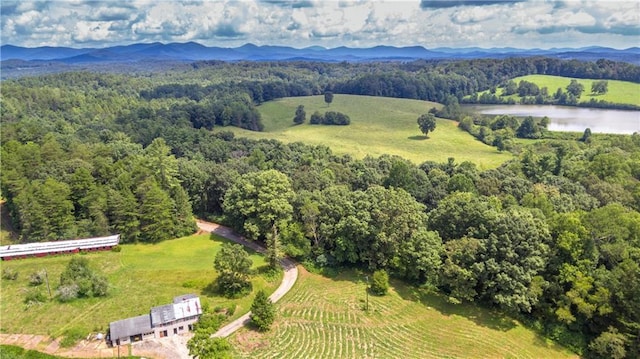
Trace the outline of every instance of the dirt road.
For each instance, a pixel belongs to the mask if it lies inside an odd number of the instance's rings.
[[[198,220],[197,225],[203,231],[213,233],[221,236],[248,247],[261,253],[265,253],[266,249],[254,242],[248,241],[234,233],[232,229],[214,223]],[[282,283],[269,298],[275,303],[287,293],[292,288],[296,281],[298,276],[298,270],[296,264],[290,260],[285,258],[281,262],[284,272]],[[227,337],[246,324],[250,321],[250,311],[244,315],[218,330],[214,335],[217,337]]]

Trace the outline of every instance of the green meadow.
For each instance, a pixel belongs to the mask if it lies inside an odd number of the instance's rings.
[[[575,354],[544,338],[502,313],[467,304],[454,305],[448,302],[442,296],[409,286],[397,281],[392,281],[392,290],[384,297],[368,295],[368,311],[365,310],[367,299],[364,274],[353,270],[345,270],[333,279],[301,270],[297,283],[291,291],[277,304],[278,312],[276,321],[269,332],[263,334],[243,328],[231,338],[237,356],[245,358],[476,358],[578,358]]]
[[[219,128],[215,131],[233,131],[237,136],[258,139],[276,139],[286,143],[297,142],[316,145],[326,145],[339,154],[348,154],[357,158],[387,154],[400,156],[419,164],[427,160],[445,162],[452,156],[457,162],[470,161],[476,163],[480,169],[494,168],[513,157],[509,154],[500,152],[494,147],[488,146],[476,140],[469,134],[457,128],[457,122],[437,118],[437,128],[425,138],[419,130],[417,123],[417,118],[439,104],[417,100],[351,95],[335,94],[333,101],[328,107],[323,96],[317,96],[286,98],[268,102],[258,107],[265,126],[264,132],[254,132],[232,127]],[[331,111],[342,112],[350,117],[352,123],[347,126],[328,126],[307,124],[311,114],[316,111],[322,112]],[[294,125],[292,120],[298,105],[304,105],[308,121],[301,125]]]
[[[78,299],[68,303],[61,303],[54,299],[38,305],[27,306],[24,301],[26,291],[34,289],[29,286],[29,275],[45,268],[53,291],[58,287],[60,275],[72,256],[55,256],[2,262],[2,268],[10,268],[20,272],[16,281],[3,280],[0,304],[0,332],[7,333],[41,334],[59,337],[71,329],[88,333],[105,332],[110,322],[148,313],[151,307],[171,303],[174,296],[190,293],[200,294],[203,305],[207,304],[212,308],[219,306],[227,308],[236,306],[232,319],[240,316],[248,311],[256,291],[263,288],[269,293],[274,291],[281,281],[281,276],[268,279],[259,274],[252,277],[253,293],[241,299],[227,299],[210,292],[207,288],[217,276],[213,263],[215,255],[226,240],[220,237],[203,234],[165,241],[158,244],[121,245],[121,252],[108,251],[80,254],[89,260],[90,266],[106,275],[110,284],[110,291],[107,297]],[[250,252],[254,270],[259,271],[266,266],[263,256]],[[48,296],[46,283],[36,288]]]
[[[584,86],[584,91],[579,100],[581,102],[589,102],[592,98],[599,101],[602,100],[613,103],[622,104],[628,104],[640,106],[640,84],[630,82],[614,80],[607,80],[608,84],[608,90],[607,94],[597,95],[591,93],[591,89],[593,81],[600,81],[597,79],[574,79]],[[524,80],[535,84],[540,88],[547,87],[549,95],[553,96],[557,89],[562,88],[564,92],[573,78],[557,76],[543,75],[528,75],[512,79],[516,84]],[[502,88],[498,88],[496,93],[499,97],[502,92]],[[516,95],[512,95],[516,101],[520,98]]]

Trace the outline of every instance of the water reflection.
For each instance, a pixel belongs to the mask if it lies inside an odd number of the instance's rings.
[[[552,131],[559,131],[582,132],[589,127],[593,133],[633,134],[635,132],[640,132],[640,111],[627,111],[621,110],[599,109],[546,105],[474,105],[468,107],[473,110],[483,114],[498,115],[503,114],[517,116],[549,117],[550,121],[548,129]]]

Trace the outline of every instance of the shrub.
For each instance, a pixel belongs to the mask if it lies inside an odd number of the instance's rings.
[[[74,257],[70,261],[60,277],[60,286],[58,290],[60,296],[60,300],[65,301],[80,297],[106,296],[108,291],[108,283],[105,277],[97,273],[90,268],[86,258],[78,257]]]
[[[208,312],[203,314],[195,325],[195,330],[202,330],[206,331],[211,334],[215,333],[220,327],[222,323],[226,316],[220,313],[210,313]]]
[[[9,280],[16,280],[18,276],[18,272],[11,268],[4,268],[2,271],[2,279]]]
[[[29,284],[33,286],[38,286],[43,284],[46,278],[46,273],[44,270],[40,270],[31,274],[29,278]]]
[[[77,284],[73,283],[73,284],[64,285],[59,287],[57,291],[58,299],[63,302],[67,302],[72,300],[78,298],[78,296],[79,288]]]
[[[389,288],[389,278],[387,272],[384,270],[378,270],[373,273],[372,283],[370,288],[372,293],[378,295],[385,295]]]
[[[46,302],[47,299],[45,295],[38,289],[32,288],[34,289],[27,290],[26,294],[25,295],[24,303],[28,306],[30,306],[40,304]]]

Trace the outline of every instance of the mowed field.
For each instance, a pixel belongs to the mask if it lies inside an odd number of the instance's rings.
[[[595,95],[591,93],[591,87],[594,81],[600,81],[597,79],[575,79],[584,86],[584,91],[579,100],[581,102],[588,102],[592,99],[622,104],[630,104],[640,106],[640,84],[629,82],[613,80],[607,80],[608,84],[608,93],[600,95]],[[547,75],[529,75],[515,78],[512,80],[517,84],[523,80],[536,84],[540,88],[547,87],[548,91],[551,96],[556,92],[558,88],[562,88],[566,93],[566,88],[570,83],[573,78]],[[499,89],[497,95],[501,94],[502,89]],[[514,96],[515,100],[519,97]]]
[[[410,160],[416,164],[429,160],[445,163],[449,157],[455,158],[456,162],[470,161],[476,163],[480,169],[494,168],[513,157],[509,154],[500,152],[494,147],[485,145],[457,127],[457,122],[438,118],[436,130],[426,139],[418,129],[417,118],[440,104],[416,100],[351,95],[335,94],[333,101],[328,107],[323,96],[285,98],[265,103],[258,107],[265,126],[264,132],[254,132],[232,127],[217,128],[221,131],[231,130],[238,136],[259,139],[269,138],[287,142],[302,142],[306,144],[326,145],[339,154],[349,154],[359,159],[369,155],[376,157],[384,154],[397,155]],[[315,110],[320,112],[333,111],[342,112],[350,117],[352,123],[347,126],[328,126],[307,124],[310,117]],[[295,126],[292,120],[298,105],[304,105],[307,117],[307,123]]]
[[[392,290],[386,296],[380,297],[369,295],[369,312],[364,310],[366,300],[364,274],[349,270],[332,279],[302,271],[295,286],[278,304],[278,316],[270,332],[263,334],[243,328],[231,337],[237,356],[245,358],[483,358],[578,358],[575,354],[539,336],[519,323],[506,317],[502,314],[471,305],[456,305],[448,303],[441,296],[433,295],[392,280]]]
[[[203,234],[165,241],[154,245],[148,244],[122,245],[120,252],[105,251],[86,254],[77,254],[87,258],[91,267],[98,269],[106,275],[110,284],[110,291],[108,297],[79,299],[68,303],[60,303],[54,299],[45,303],[28,307],[23,303],[25,291],[29,290],[29,274],[46,268],[53,292],[58,285],[60,275],[72,256],[55,256],[2,262],[2,268],[12,268],[20,273],[16,281],[2,280],[2,290],[0,296],[0,332],[7,333],[41,334],[59,337],[68,329],[76,329],[91,333],[100,332],[104,333],[111,321],[149,313],[150,307],[171,303],[174,296],[190,293],[200,294],[202,303],[208,303],[211,307],[222,306],[226,308],[237,304],[233,318],[238,317],[248,311],[256,291],[263,288],[270,294],[280,284],[281,276],[267,280],[263,275],[254,275],[252,280],[254,291],[247,297],[235,300],[219,297],[214,294],[203,295],[203,290],[218,276],[212,265],[216,254],[227,240],[220,237]],[[250,251],[255,270],[265,266],[264,258]],[[46,294],[46,284],[37,287]]]

